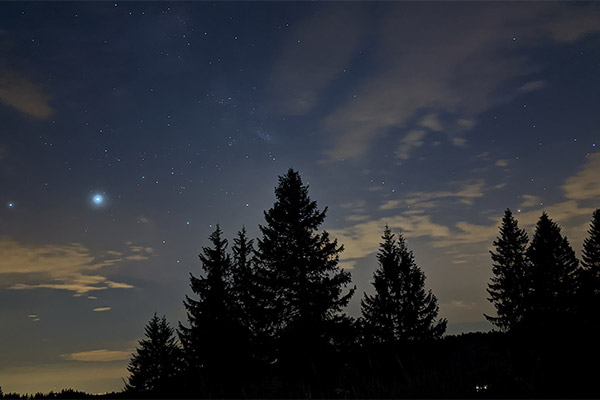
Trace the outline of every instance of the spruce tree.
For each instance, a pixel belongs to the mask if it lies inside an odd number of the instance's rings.
[[[588,237],[584,239],[582,257],[582,266],[579,277],[580,295],[579,295],[581,319],[586,322],[586,326],[592,325],[597,328],[600,327],[597,316],[600,309],[600,209],[596,209],[593,215],[588,232]]]
[[[222,232],[218,224],[216,228],[209,238],[213,247],[203,247],[199,258],[202,263],[203,276],[197,277],[190,273],[190,286],[197,299],[193,299],[187,295],[184,303],[187,313],[189,328],[179,323],[179,334],[185,354],[185,358],[192,385],[197,385],[200,372],[205,378],[205,389],[216,395],[222,395],[223,386],[221,381],[228,367],[232,368],[234,361],[238,328],[232,312],[233,304],[230,286],[230,279],[232,264],[230,256],[226,252],[227,240],[222,238]]]
[[[506,209],[500,229],[500,234],[493,243],[496,250],[490,252],[493,263],[492,270],[493,276],[487,290],[490,296],[489,301],[493,303],[497,311],[497,317],[492,317],[484,314],[487,319],[502,330],[509,330],[517,325],[524,317],[526,301],[529,289],[528,262],[526,254],[527,250],[528,238],[526,232],[518,227],[518,222],[513,216],[510,209]]]
[[[231,280],[232,297],[234,301],[234,307],[237,317],[246,329],[250,332],[254,331],[255,324],[253,320],[256,306],[255,305],[257,299],[254,262],[254,252],[253,241],[247,237],[245,226],[237,234],[232,247],[232,254],[233,258]]]
[[[560,325],[569,317],[569,313],[575,311],[576,294],[578,287],[577,277],[578,273],[578,260],[566,237],[561,236],[561,228],[544,212],[537,223],[535,233],[526,254],[531,262],[531,276],[530,280],[531,290],[527,297],[526,308],[532,322],[539,327],[547,327],[551,324]]]
[[[267,323],[262,306],[262,288],[260,284],[260,274],[257,268],[255,256],[254,240],[248,238],[245,227],[243,227],[237,234],[232,247],[232,263],[231,284],[232,298],[234,302],[233,309],[234,316],[239,323],[241,330],[240,334],[241,338],[247,345],[247,351],[251,351],[255,356],[263,339],[263,335],[264,327]]]
[[[145,327],[145,338],[139,341],[139,346],[132,356],[128,366],[130,376],[126,385],[126,390],[133,392],[160,395],[172,395],[176,385],[176,380],[181,370],[181,350],[177,344],[173,329],[168,323],[165,317],[159,318],[155,313],[153,317]]]
[[[443,319],[437,319],[439,308],[437,304],[437,299],[433,293],[425,290],[425,275],[415,262],[412,252],[408,250],[404,237],[399,233],[397,241],[387,224],[386,224],[377,258],[379,266],[375,271],[373,285],[376,293],[372,295],[365,294],[361,302],[362,320],[367,341],[386,343],[392,343],[399,340],[414,340],[438,338],[445,332],[447,321]]]
[[[355,289],[342,293],[351,281],[350,273],[338,267],[339,255],[343,250],[343,246],[338,246],[337,240],[331,239],[326,231],[317,231],[325,219],[327,208],[320,212],[316,202],[311,200],[308,194],[308,186],[304,185],[298,172],[290,168],[285,175],[279,177],[279,183],[275,190],[276,201],[273,207],[264,213],[266,226],[259,225],[262,235],[258,242],[257,255],[264,281],[264,294],[268,302],[265,313],[271,319],[270,330],[271,337],[277,342],[285,336],[297,352],[305,352],[317,351],[315,342],[327,341],[327,327],[341,319],[340,312],[348,303]]]

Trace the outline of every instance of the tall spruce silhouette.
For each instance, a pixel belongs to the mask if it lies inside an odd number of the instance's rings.
[[[240,326],[240,338],[246,346],[245,350],[247,358],[261,358],[260,350],[264,342],[264,330],[268,321],[265,317],[260,272],[257,267],[254,245],[254,240],[248,238],[245,227],[237,233],[233,241],[232,252],[232,262],[231,285],[232,298],[234,302],[232,311]]]
[[[386,224],[377,258],[379,265],[373,274],[375,292],[372,296],[365,293],[361,302],[362,318],[366,340],[376,342],[389,343],[401,340],[413,340],[437,338],[441,337],[445,331],[447,323],[445,319],[437,319],[439,309],[435,295],[429,289],[428,293],[424,288],[425,278],[424,273],[415,262],[412,252],[408,250],[404,237],[399,233],[397,241],[387,224]]]
[[[206,390],[216,396],[231,395],[229,389],[235,390],[235,377],[233,373],[236,367],[235,359],[240,351],[241,340],[239,323],[234,312],[234,301],[231,291],[231,277],[232,261],[226,250],[228,241],[222,238],[222,232],[218,224],[215,230],[209,237],[212,247],[203,247],[199,256],[205,276],[196,277],[190,272],[190,286],[197,299],[186,296],[184,303],[187,313],[189,328],[179,323],[179,336],[183,346],[189,381],[192,390]],[[225,377],[229,382],[225,384]]]
[[[594,211],[588,232],[588,236],[584,239],[582,255],[581,269],[579,279],[580,289],[580,315],[582,319],[588,327],[591,325],[596,329],[600,329],[600,323],[596,316],[600,307],[600,208]]]
[[[176,341],[174,330],[167,321],[165,316],[159,318],[156,312],[145,328],[145,338],[139,341],[139,346],[133,354],[128,366],[130,376],[126,385],[126,390],[132,392],[159,395],[172,395],[176,388],[178,376],[181,371],[182,363],[182,353]]]
[[[526,232],[518,227],[518,223],[510,209],[506,209],[500,228],[500,234],[493,243],[496,251],[490,251],[493,262],[492,271],[493,275],[486,291],[491,296],[487,299],[494,304],[497,312],[497,318],[483,314],[493,324],[503,330],[510,330],[523,320],[525,312],[525,307],[529,292],[529,275],[530,270],[526,254],[527,250],[528,240]]]
[[[259,225],[262,235],[257,244],[257,257],[264,276],[265,295],[269,302],[264,312],[271,319],[270,332],[271,338],[279,345],[280,354],[285,342],[289,344],[287,349],[307,357],[317,351],[317,345],[328,341],[327,335],[328,327],[344,318],[339,313],[348,303],[355,289],[351,288],[344,294],[344,289],[351,281],[350,273],[338,267],[339,255],[343,248],[337,244],[337,240],[332,240],[326,231],[317,231],[325,219],[327,208],[320,212],[316,202],[311,200],[308,194],[308,186],[303,184],[299,173],[290,168],[285,175],[279,177],[279,183],[275,190],[276,201],[271,209],[264,212],[266,226]]]
[[[561,236],[561,229],[544,211],[537,223],[535,233],[526,254],[531,262],[531,273],[530,290],[526,304],[528,316],[531,322],[542,328],[547,328],[551,325],[561,324],[571,317],[570,313],[575,310],[578,285],[577,279],[579,263],[566,237]]]

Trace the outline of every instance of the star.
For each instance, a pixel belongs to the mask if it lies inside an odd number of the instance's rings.
[[[92,199],[93,203],[97,205],[101,205],[102,204],[104,200],[103,196],[99,194],[95,194]]]
[[[8,205],[7,203],[8,208],[14,208],[15,206],[14,202],[8,202]]]

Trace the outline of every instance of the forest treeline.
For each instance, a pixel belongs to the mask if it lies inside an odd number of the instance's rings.
[[[355,291],[349,272],[337,266],[343,247],[325,231],[319,230],[328,209],[319,210],[297,172],[291,169],[279,179],[275,192],[276,200],[272,208],[264,212],[265,225],[259,225],[260,237],[252,240],[242,227],[230,246],[218,224],[200,254],[201,274],[190,273],[191,294],[183,299],[188,320],[172,327],[164,316],[154,315],[145,328],[145,334],[127,365],[130,373],[124,391],[112,396],[126,398],[282,398],[533,397],[598,397],[600,391],[596,387],[597,364],[600,349],[597,338],[600,328],[600,209],[594,212],[580,262],[560,228],[546,213],[541,214],[531,241],[507,208],[491,253],[493,275],[486,291],[498,315],[486,317],[498,330],[444,337],[447,321],[438,317],[437,297],[425,286],[425,275],[416,262],[402,235],[384,226],[372,282],[373,294],[362,294],[360,318],[352,318],[343,311]]]

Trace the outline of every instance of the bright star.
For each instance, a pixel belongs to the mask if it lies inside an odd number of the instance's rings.
[[[101,205],[103,202],[103,196],[99,194],[95,194],[97,195],[94,195],[92,200],[94,204],[99,205]]]
[[[9,208],[14,208],[14,203],[13,202],[9,202],[8,205]]]

